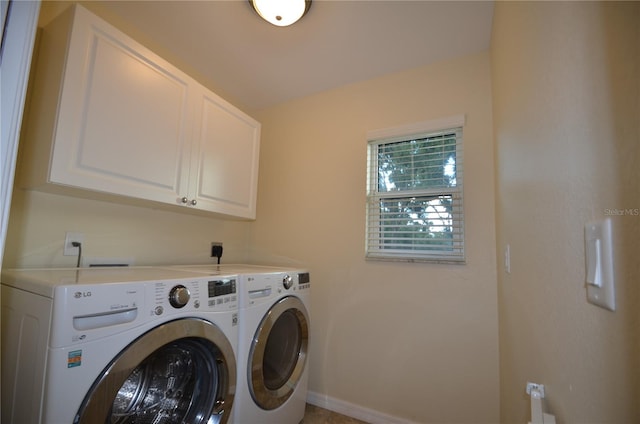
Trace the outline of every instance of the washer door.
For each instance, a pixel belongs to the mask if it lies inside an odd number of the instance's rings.
[[[303,373],[306,362],[309,329],[308,324],[309,320],[307,311],[301,300],[296,297],[290,296],[282,299],[273,305],[262,320],[253,339],[248,360],[249,370],[248,375],[250,392],[257,405],[263,409],[270,410],[275,409],[284,403],[293,393]]]
[[[137,339],[121,352],[102,373],[86,396],[73,423],[92,424],[104,423],[121,424],[145,423],[164,424],[184,423],[193,424],[211,424],[226,423],[229,417],[236,386],[236,363],[232,347],[225,335],[216,325],[201,319],[189,318],[169,322],[154,328]]]

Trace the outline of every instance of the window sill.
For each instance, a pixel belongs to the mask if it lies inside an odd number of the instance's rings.
[[[418,258],[420,257],[413,258],[396,256],[368,255],[365,258],[365,260],[370,261],[393,262],[418,263],[446,264],[451,265],[466,265],[466,259],[464,258],[459,259],[447,258]]]

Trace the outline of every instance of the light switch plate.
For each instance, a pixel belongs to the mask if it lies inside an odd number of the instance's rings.
[[[508,274],[512,273],[511,272],[510,250],[510,245],[508,244],[507,244],[505,249],[504,256],[504,262],[505,272]]]
[[[615,296],[612,239],[612,228],[610,218],[606,219],[588,222],[585,226],[585,252],[586,274],[585,278],[587,291],[587,296],[588,302],[615,312]]]

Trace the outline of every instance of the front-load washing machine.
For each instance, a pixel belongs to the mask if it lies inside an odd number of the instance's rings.
[[[246,273],[239,276],[240,317],[238,355],[238,383],[234,420],[235,424],[298,424],[304,417],[308,380],[308,353],[310,318],[310,274],[304,270],[288,270],[268,273]]]
[[[219,274],[214,276],[183,271],[146,267],[130,268],[19,270],[2,270],[2,422],[8,424],[133,423],[165,423],[216,424],[229,422],[235,397],[237,369],[235,357],[238,339],[238,315],[237,276]]]

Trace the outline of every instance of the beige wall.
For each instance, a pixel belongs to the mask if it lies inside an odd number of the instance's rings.
[[[271,108],[258,116],[263,125],[258,217],[252,228],[252,258],[258,261],[308,265],[312,276],[312,333],[310,391],[415,422],[496,422],[498,418],[498,357],[494,215],[494,177],[489,53],[484,53],[356,84]],[[448,265],[375,262],[364,260],[366,131],[456,115],[466,114],[464,133],[467,265]]]
[[[492,45],[492,71],[497,167],[497,249],[500,256],[508,243],[511,247],[511,274],[498,267],[500,324],[501,422],[526,422],[530,415],[524,390],[527,380],[546,384],[548,405],[560,422],[640,423],[640,348],[639,343],[640,215],[613,216],[617,309],[612,313],[586,302],[584,250],[584,225],[587,220],[604,218],[608,209],[640,208],[640,124],[640,3],[546,2],[501,2],[496,4]]]
[[[12,203],[3,267],[55,267],[76,266],[77,256],[63,256],[65,231],[84,233],[83,258],[131,258],[135,265],[150,265],[176,263],[213,263],[214,259],[209,257],[211,241],[220,241],[224,243],[223,262],[230,263],[246,262],[248,255],[250,222],[227,220],[203,217],[133,206],[30,191],[15,188]]]

